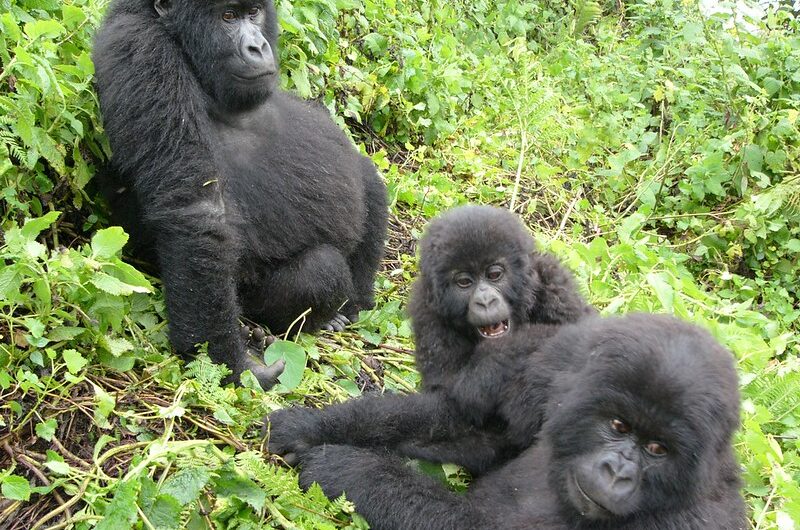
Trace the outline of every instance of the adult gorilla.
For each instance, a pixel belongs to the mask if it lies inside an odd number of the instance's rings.
[[[739,474],[730,443],[739,417],[737,381],[731,355],[703,330],[670,317],[639,314],[615,319],[596,319],[565,328],[554,340],[571,366],[555,376],[540,441],[511,462],[476,481],[465,496],[452,493],[437,482],[412,470],[398,457],[345,445],[319,446],[302,455],[301,484],[306,488],[316,481],[331,499],[345,493],[375,529],[511,529],[728,530],[745,529],[744,504],[739,491]],[[515,406],[525,407],[523,398]]]
[[[341,329],[363,309],[373,306],[373,282],[382,252],[387,213],[385,187],[369,159],[360,156],[324,108],[299,100],[277,89],[277,18],[271,1],[151,0],[114,0],[95,42],[96,81],[106,129],[114,154],[104,180],[114,188],[112,207],[132,234],[141,254],[153,248],[165,286],[172,344],[179,353],[191,353],[197,344],[207,341],[210,357],[228,365],[234,376],[249,368],[265,388],[273,384],[283,366],[266,367],[257,357],[263,344],[250,349],[237,324],[240,314],[267,325],[274,332],[285,331],[307,308],[304,329]]]

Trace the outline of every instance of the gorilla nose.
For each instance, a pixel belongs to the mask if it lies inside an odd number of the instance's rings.
[[[250,56],[255,59],[259,61],[263,60],[265,56],[269,49],[269,44],[265,39],[260,43],[252,43],[247,46],[247,51]]]
[[[476,304],[480,307],[484,309],[491,309],[499,303],[498,297],[492,293],[487,291],[479,291],[475,296],[474,300]]]
[[[244,44],[243,56],[246,62],[254,68],[259,70],[262,74],[270,74],[276,72],[275,60],[270,46],[268,42],[260,33],[256,38],[251,38],[248,42]]]
[[[625,458],[614,457],[605,459],[600,463],[599,471],[603,481],[607,486],[606,489],[611,497],[625,498],[633,492],[637,486],[637,465],[633,462]]]

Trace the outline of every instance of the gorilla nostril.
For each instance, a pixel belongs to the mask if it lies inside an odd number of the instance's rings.
[[[613,482],[616,479],[617,475],[616,471],[610,462],[605,461],[601,464],[600,468],[600,472],[609,482]]]
[[[264,55],[264,48],[262,45],[261,47],[253,45],[251,45],[247,47],[247,52],[255,58],[259,59],[263,59]]]

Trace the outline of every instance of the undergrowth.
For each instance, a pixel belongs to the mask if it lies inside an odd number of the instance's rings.
[[[119,258],[128,236],[108,225],[106,211],[93,188],[92,175],[109,153],[92,87],[91,40],[108,0],[0,0],[0,186],[3,238],[0,277],[0,529],[367,528],[344,498],[329,503],[317,488],[302,494],[292,470],[266,452],[260,419],[271,410],[293,403],[320,405],[372,391],[413,392],[420,380],[413,367],[411,329],[403,310],[416,269],[415,245],[428,217],[465,201],[503,205],[519,213],[542,243],[574,269],[586,296],[606,314],[640,311],[669,312],[706,326],[737,355],[744,405],[736,447],[743,468],[753,528],[793,529],[800,523],[798,419],[800,415],[800,282],[800,182],[799,178],[800,42],[797,19],[787,10],[772,10],[761,20],[702,15],[692,0],[531,2],[520,0],[281,0],[283,83],[287,89],[321,101],[371,156],[386,177],[391,199],[391,227],[383,269],[377,281],[379,304],[344,333],[284,337],[267,354],[287,357],[287,371],[277,388],[264,394],[252,380],[240,388],[219,387],[223,372],[202,355],[187,365],[170,353],[160,283]],[[451,465],[431,471],[462,485],[465,475]]]

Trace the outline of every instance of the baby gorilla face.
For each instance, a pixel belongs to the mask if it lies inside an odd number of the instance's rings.
[[[503,292],[509,289],[510,284],[505,265],[499,260],[484,267],[477,267],[471,270],[462,270],[455,273],[449,287],[450,295],[466,308],[466,320],[482,338],[492,339],[502,336],[508,332],[511,326],[512,310]]]

